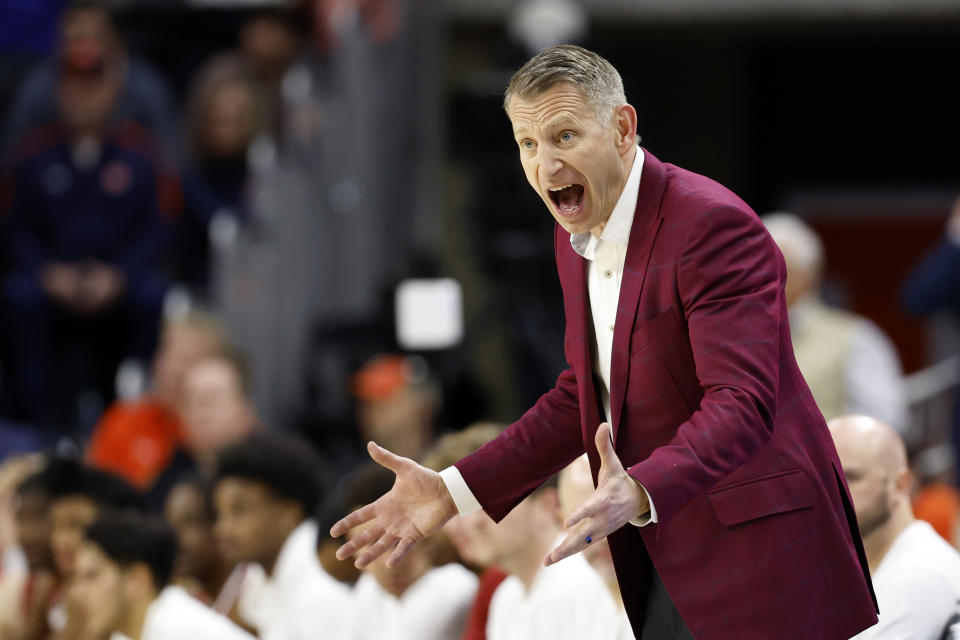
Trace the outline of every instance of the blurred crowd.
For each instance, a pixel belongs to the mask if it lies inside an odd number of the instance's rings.
[[[261,637],[265,640],[632,638],[605,543],[547,569],[541,561],[561,536],[563,518],[593,490],[585,457],[542,486],[498,524],[481,512],[451,521],[440,538],[418,546],[394,569],[379,561],[362,571],[336,559],[328,528],[353,508],[372,502],[392,485],[391,473],[366,463],[360,443],[370,440],[440,471],[495,437],[502,429],[460,390],[451,393],[451,371],[364,332],[326,332],[319,343],[362,341],[343,365],[316,376],[318,402],[348,407],[349,420],[323,434],[296,428],[278,408],[304,372],[282,368],[313,344],[313,328],[377,322],[382,297],[417,246],[415,212],[423,210],[415,98],[402,43],[416,40],[412,1],[358,0],[302,2],[294,8],[251,11],[238,31],[236,48],[199,61],[185,96],[177,98],[162,74],[129,46],[108,4],[49,1],[0,24],[4,51],[0,68],[0,324],[0,640],[69,640]],[[881,601],[900,602],[906,619],[934,619],[935,596],[918,586],[944,579],[944,592],[960,596],[960,498],[955,451],[960,450],[960,402],[952,412],[953,427],[942,444],[919,437],[900,361],[892,342],[873,321],[832,306],[820,295],[827,259],[820,237],[799,216],[778,212],[762,217],[785,257],[791,332],[799,365],[837,440]],[[960,199],[940,242],[902,285],[902,304],[914,314],[960,313]],[[909,470],[914,452],[940,445],[941,463]],[[412,159],[402,167],[385,165],[398,156]],[[363,100],[372,85],[382,100]],[[284,339],[258,342],[264,331]]]

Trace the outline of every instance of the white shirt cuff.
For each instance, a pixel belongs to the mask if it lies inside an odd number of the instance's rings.
[[[634,518],[629,521],[633,526],[642,527],[652,523],[656,524],[658,520],[656,509],[649,494],[643,485],[638,482],[638,485],[643,491],[646,496],[650,509],[648,512]]]
[[[466,516],[482,508],[459,471],[454,465],[440,471],[440,475],[458,510],[460,516]]]

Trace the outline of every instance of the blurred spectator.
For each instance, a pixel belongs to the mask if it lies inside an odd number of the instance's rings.
[[[923,314],[938,310],[947,310],[960,314],[960,280],[957,276],[960,271],[960,197],[954,203],[946,227],[944,238],[915,269],[908,279],[903,294],[905,306],[913,313]]]
[[[102,402],[112,399],[116,365],[126,356],[147,360],[152,355],[166,283],[162,271],[173,223],[180,210],[180,185],[163,158],[155,138],[133,124],[110,126],[108,119],[120,88],[119,71],[107,64],[103,52],[82,50],[64,65],[56,87],[61,117],[56,123],[26,135],[16,147],[4,177],[9,197],[1,204],[12,266],[3,290],[8,314],[11,383],[16,417],[38,425],[75,424],[74,402],[90,383]]]
[[[51,495],[49,508],[50,542],[58,584],[57,597],[53,602],[47,616],[47,623],[57,640],[71,640],[86,637],[86,618],[68,593],[74,574],[76,554],[82,539],[84,529],[103,512],[110,510],[140,510],[143,505],[142,497],[120,477],[84,466],[75,460],[54,459],[44,468],[42,481]]]
[[[470,606],[476,595],[477,577],[461,565],[453,563],[438,567],[432,565],[430,548],[417,545],[393,569],[386,566],[386,554],[380,557],[364,569],[353,592],[353,606],[349,631],[344,637],[348,640],[377,640],[388,637],[395,640],[453,640],[461,637]],[[393,486],[393,473],[372,463],[358,471],[346,490],[352,510],[376,500]],[[363,533],[363,527],[348,532],[348,539]]]
[[[909,426],[899,357],[890,339],[867,318],[827,306],[820,297],[819,291],[824,271],[824,259],[822,243],[814,230],[794,214],[774,213],[763,216],[763,222],[783,254],[787,270],[785,297],[789,312],[790,330],[798,365],[821,411],[826,419],[849,413],[871,415],[893,426],[903,433]]]
[[[15,640],[27,640],[40,639],[45,629],[44,617],[52,597],[55,584],[50,549],[48,517],[49,494],[41,478],[40,470],[45,463],[41,455],[28,455],[4,460],[0,468],[0,637]]]
[[[304,25],[300,22],[298,13],[287,9],[269,9],[256,12],[242,25],[240,35],[240,52],[258,86],[258,93],[263,100],[263,118],[276,139],[281,139],[282,123],[282,86],[286,73],[304,52]]]
[[[10,552],[23,553],[18,544],[17,510],[20,496],[18,490],[19,486],[28,478],[43,466],[43,457],[35,454],[25,456],[13,456],[4,460],[0,466],[0,573],[12,564],[25,565],[25,558],[21,557],[15,558],[10,557]]]
[[[159,73],[138,56],[129,54],[114,22],[108,3],[91,0],[80,0],[71,3],[60,19],[57,56],[31,70],[19,88],[10,108],[0,136],[0,150],[6,151],[23,133],[57,118],[57,88],[63,74],[80,70],[90,73],[92,61],[103,73],[116,79],[118,96],[110,105],[112,120],[120,122],[130,120],[158,133],[161,140],[169,142],[177,140],[176,110],[170,91]]]
[[[319,637],[340,638],[347,620],[349,601],[348,589],[323,571],[316,556],[317,525],[310,517],[320,502],[324,485],[321,460],[308,444],[298,439],[261,432],[221,452],[217,459],[214,498],[217,515],[216,532],[221,551],[228,562],[242,564],[243,582],[236,607],[239,620],[255,629],[262,640],[313,640]]]
[[[465,521],[489,517],[481,509],[469,515],[451,519],[442,530],[448,535],[463,561],[480,571],[477,593],[468,614],[462,640],[485,640],[490,602],[495,591],[508,574],[497,566],[488,564],[486,558],[474,550],[476,544],[471,535],[476,528],[466,525]],[[460,432],[443,435],[421,460],[424,466],[439,472],[476,450],[499,435],[506,426],[498,423],[480,422],[469,426]]]
[[[370,360],[354,377],[353,389],[357,402],[357,424],[360,437],[363,441],[371,440],[403,457],[419,458],[434,438],[434,423],[440,404],[439,392],[435,383],[430,379],[426,362],[421,358],[396,355],[381,355]]]
[[[166,321],[161,332],[159,346],[153,360],[152,383],[146,396],[133,400],[117,401],[107,409],[94,430],[86,452],[86,460],[94,466],[120,474],[140,490],[148,490],[159,484],[164,471],[170,467],[177,450],[183,443],[183,427],[179,412],[184,406],[184,379],[192,367],[201,360],[227,349],[226,329],[211,315],[192,309],[184,315]],[[157,494],[165,493],[169,486],[159,486]]]
[[[217,546],[214,528],[216,519],[212,501],[211,489],[206,481],[199,477],[195,476],[182,479],[174,484],[167,497],[164,510],[165,519],[178,535],[178,550],[171,581],[187,590],[190,594],[211,606],[221,592],[233,568],[222,557]]]
[[[943,239],[914,269],[907,279],[902,292],[903,303],[907,310],[915,314],[927,314],[939,311],[945,311],[953,314],[955,319],[960,320],[960,257],[960,197],[953,204]],[[957,387],[952,436],[955,460],[960,460],[960,387]],[[955,466],[960,479],[960,463]]]
[[[247,60],[241,54],[221,54],[204,65],[195,77],[187,105],[187,148],[189,156],[189,167],[184,176],[184,191],[187,213],[180,227],[177,241],[178,263],[178,279],[202,293],[207,290],[210,255],[209,240],[210,223],[220,214],[244,221],[248,216],[249,203],[248,184],[248,150],[255,137],[265,131],[265,106]]]
[[[160,520],[133,514],[105,514],[88,526],[77,556],[77,569],[70,596],[80,604],[87,620],[87,633],[90,638],[110,638],[114,640],[181,640],[185,638],[202,638],[206,640],[253,640],[251,636],[221,615],[204,606],[180,587],[168,584],[176,553],[176,537],[173,531]]]
[[[558,477],[558,494],[561,518],[565,520],[575,508],[592,496],[595,489],[588,458],[585,453],[561,471]],[[634,636],[624,606],[608,542],[604,539],[587,547],[582,554],[603,580],[621,615],[622,624],[619,636],[622,640],[632,640]]]
[[[212,472],[218,455],[222,450],[243,440],[260,426],[250,395],[250,375],[248,363],[244,354],[236,348],[225,348],[219,352],[204,358],[195,363],[186,374],[183,383],[182,419],[184,427],[184,451],[179,455],[188,457],[191,462],[178,464],[178,469],[195,465],[204,473]]]
[[[548,567],[542,566],[545,556],[562,539],[555,477],[539,487],[497,524],[488,517],[464,519],[463,527],[470,528],[475,558],[485,564],[498,564],[511,575],[493,592],[485,635],[489,640],[520,639],[526,640],[578,638],[620,639],[621,617],[602,579],[580,553]]]
[[[829,425],[849,487],[873,580],[880,612],[878,624],[857,635],[857,640],[877,638],[924,638],[935,640],[946,637],[947,630],[960,613],[960,554],[942,539],[928,523],[915,519],[910,504],[911,477],[907,465],[906,451],[902,439],[893,429],[875,419],[864,416],[844,416],[830,421]]]
[[[262,106],[258,104],[257,88],[246,61],[237,54],[221,54],[205,64],[197,74],[188,100],[187,113],[187,137],[188,150],[196,169],[217,201],[218,206],[208,211],[208,217],[221,208],[231,209],[243,217],[246,207],[244,192],[247,175],[247,150],[255,136],[263,130]]]
[[[50,542],[56,567],[60,576],[68,578],[72,575],[75,552],[84,528],[104,509],[141,509],[143,504],[141,495],[120,477],[113,474],[90,468],[74,460],[53,459],[42,472],[51,497],[49,510],[50,524]]]

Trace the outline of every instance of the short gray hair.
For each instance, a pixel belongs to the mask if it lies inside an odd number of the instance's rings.
[[[570,83],[583,93],[600,117],[605,118],[611,115],[618,106],[626,102],[621,76],[609,61],[596,53],[575,45],[557,45],[542,50],[522,66],[512,77],[505,93],[503,106],[506,111],[513,97],[529,98],[538,96],[560,83]]]

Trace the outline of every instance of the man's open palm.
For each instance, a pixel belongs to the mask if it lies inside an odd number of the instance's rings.
[[[374,502],[355,511],[335,524],[331,529],[331,536],[338,537],[356,527],[369,523],[368,527],[339,548],[336,555],[341,560],[359,553],[354,564],[359,568],[363,568],[385,553],[390,552],[387,562],[388,567],[394,567],[413,545],[439,530],[443,524],[457,513],[455,504],[439,474],[418,464],[411,459],[398,456],[370,441],[368,451],[374,461],[395,473],[396,478],[392,489]]]
[[[565,539],[547,556],[545,564],[549,565],[585,549],[587,545],[604,538],[637,516],[650,510],[650,506],[645,493],[640,487],[626,472],[615,451],[611,436],[611,426],[605,422],[599,426],[595,436],[595,442],[601,462],[596,489],[591,496],[570,513],[564,524],[569,532]]]

